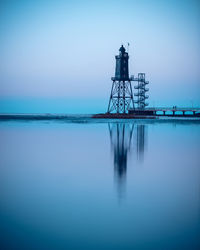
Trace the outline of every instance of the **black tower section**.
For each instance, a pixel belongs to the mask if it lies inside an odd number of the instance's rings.
[[[129,80],[128,65],[128,61],[129,57],[127,52],[125,52],[125,48],[122,46],[124,45],[122,45],[119,50],[120,51],[119,55],[115,56],[116,60],[115,78],[115,80],[123,81],[127,81]]]
[[[119,50],[119,55],[115,56],[116,60],[115,77],[110,78],[113,82],[108,106],[108,113],[113,113],[111,112],[120,113],[127,113],[130,108],[134,109],[133,92],[132,94],[131,78],[129,78],[128,61],[129,57],[128,54],[122,44]]]

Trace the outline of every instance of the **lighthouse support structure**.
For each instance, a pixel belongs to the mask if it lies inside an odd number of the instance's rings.
[[[114,112],[117,113],[127,113],[129,109],[134,109],[134,105],[133,94],[131,83],[131,79],[127,80],[128,81],[122,80],[116,80],[115,77],[111,77],[112,81],[113,81],[111,91],[107,112],[110,113]]]

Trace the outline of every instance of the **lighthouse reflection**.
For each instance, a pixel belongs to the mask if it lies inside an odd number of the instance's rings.
[[[120,200],[125,194],[126,183],[127,163],[130,155],[133,155],[137,161],[142,162],[144,158],[145,143],[146,135],[146,126],[142,124],[138,124],[136,125],[132,123],[111,123],[113,124],[108,124],[109,128],[111,148],[113,157],[114,169],[114,178]]]

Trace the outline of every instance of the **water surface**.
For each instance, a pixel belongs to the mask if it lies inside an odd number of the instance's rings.
[[[1,121],[0,126],[0,186],[0,239],[1,249],[199,249],[200,227],[200,124],[196,122],[167,121],[163,122],[143,120],[133,122],[120,120],[108,122],[103,120],[99,122],[88,118],[87,120],[74,121]]]

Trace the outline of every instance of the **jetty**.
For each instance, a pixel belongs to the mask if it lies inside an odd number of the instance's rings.
[[[108,113],[96,114],[91,117],[95,118],[112,119],[155,119],[161,117],[179,117],[196,118],[200,118],[200,108],[194,108],[184,107],[180,108],[170,107],[158,107],[156,108],[149,108],[144,110],[138,109],[130,109],[128,113]]]
[[[185,107],[179,107],[173,106],[175,107],[161,107],[149,108],[144,110],[136,109],[130,109],[128,113],[131,115],[140,115],[157,116],[176,117],[200,117],[200,108],[196,107],[197,108]]]

